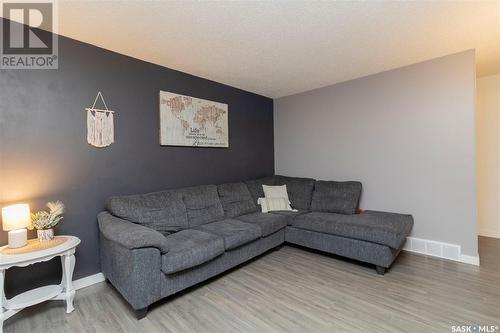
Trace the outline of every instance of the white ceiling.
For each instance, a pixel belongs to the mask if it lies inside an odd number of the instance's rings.
[[[59,30],[61,34],[134,57],[274,98],[301,92],[472,48],[476,49],[478,77],[500,73],[500,1],[490,1],[346,2],[278,1],[205,1],[201,2],[181,1],[66,1],[59,1]]]

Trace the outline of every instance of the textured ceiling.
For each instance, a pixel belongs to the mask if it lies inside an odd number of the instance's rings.
[[[59,2],[59,30],[61,34],[134,57],[271,97],[280,97],[336,83],[472,48],[476,49],[478,77],[500,73],[500,0],[492,1],[346,2],[278,1],[201,2],[169,1],[63,1]]]

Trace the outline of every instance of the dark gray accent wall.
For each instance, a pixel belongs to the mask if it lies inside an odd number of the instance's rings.
[[[110,195],[132,194],[200,184],[221,183],[272,175],[274,171],[273,128],[273,101],[268,98],[139,60],[67,38],[59,37],[59,70],[0,70],[0,206],[18,202],[29,202],[33,211],[43,209],[47,201],[62,200],[67,207],[64,222],[56,228],[56,233],[76,235],[83,241],[77,251],[75,279],[99,272],[97,213],[103,209],[105,200]],[[159,146],[159,90],[164,90],[229,104],[229,148],[198,148]],[[115,143],[107,148],[94,148],[86,143],[86,113],[83,108],[91,106],[99,89],[103,94],[109,108],[115,111]],[[58,279],[60,275],[59,260],[7,272],[6,286],[8,297],[21,290]],[[1,231],[0,244],[7,244],[7,234]]]

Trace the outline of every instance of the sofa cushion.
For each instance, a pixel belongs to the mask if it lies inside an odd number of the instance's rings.
[[[261,228],[262,232],[262,236],[265,237],[273,233],[286,227],[287,223],[287,218],[286,216],[268,213],[262,213],[259,212],[240,216],[236,219],[249,223],[256,224]]]
[[[316,181],[311,206],[311,210],[314,211],[329,212],[343,214],[355,214],[358,207],[361,194],[362,186],[360,182],[352,181],[343,182],[329,181]]]
[[[163,191],[137,195],[121,196],[115,196],[108,199],[106,206],[108,211],[113,215],[131,222],[143,225],[153,229],[165,235],[188,228],[188,224],[186,208],[180,194],[174,190]]]
[[[168,247],[168,252],[162,255],[162,264],[161,269],[164,273],[169,274],[175,273],[189,268],[197,266],[210,260],[224,253],[224,242],[221,237],[213,234],[204,232],[199,230],[187,229],[168,236],[166,238],[166,243]]]
[[[302,210],[306,210],[310,209],[315,181],[314,179],[308,178],[289,177],[283,176],[275,176],[276,185],[286,185],[288,193],[292,208]]]
[[[217,186],[213,185],[202,185],[204,186],[199,186],[184,188],[178,190],[182,195],[183,200],[187,210],[188,223],[190,228],[200,225],[223,219],[224,217],[224,211],[217,192]]]
[[[250,193],[247,187],[244,183],[240,182],[241,183],[233,183],[218,185],[217,187],[220,200],[222,205],[225,212],[225,216],[230,218],[258,211],[258,208],[254,202]]]
[[[399,249],[403,244],[406,238],[409,234],[413,225],[413,219],[411,215],[372,211],[366,211],[361,214],[349,215],[320,212],[313,212],[295,217],[291,222],[291,226],[302,229],[367,241],[388,246],[395,249]]]
[[[298,216],[309,213],[311,211],[303,210],[300,210],[296,211],[273,211],[269,213],[272,214],[283,216],[286,217],[287,225],[290,225],[292,220],[297,216]]]
[[[256,225],[247,223],[234,219],[227,219],[224,220],[202,225],[196,228],[199,230],[214,234],[222,237],[224,241],[225,250],[230,250],[250,242],[259,238],[262,236],[262,230]]]
[[[257,204],[258,197],[259,198],[264,197],[264,194],[262,185],[275,185],[275,181],[274,177],[267,177],[259,179],[246,181],[245,182],[255,204]]]

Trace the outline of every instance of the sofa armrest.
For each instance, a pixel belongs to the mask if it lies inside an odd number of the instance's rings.
[[[100,231],[104,237],[112,241],[121,245],[127,249],[151,248],[157,248],[162,254],[168,252],[167,239],[159,232],[153,229],[130,222],[112,215],[108,212],[105,211],[98,214],[98,222]]]
[[[162,274],[161,270],[162,258],[160,251],[156,248],[152,247],[129,249],[105,237],[101,231],[99,246],[101,270],[106,278],[120,293],[131,306],[135,310],[143,309],[161,298],[161,284]]]

